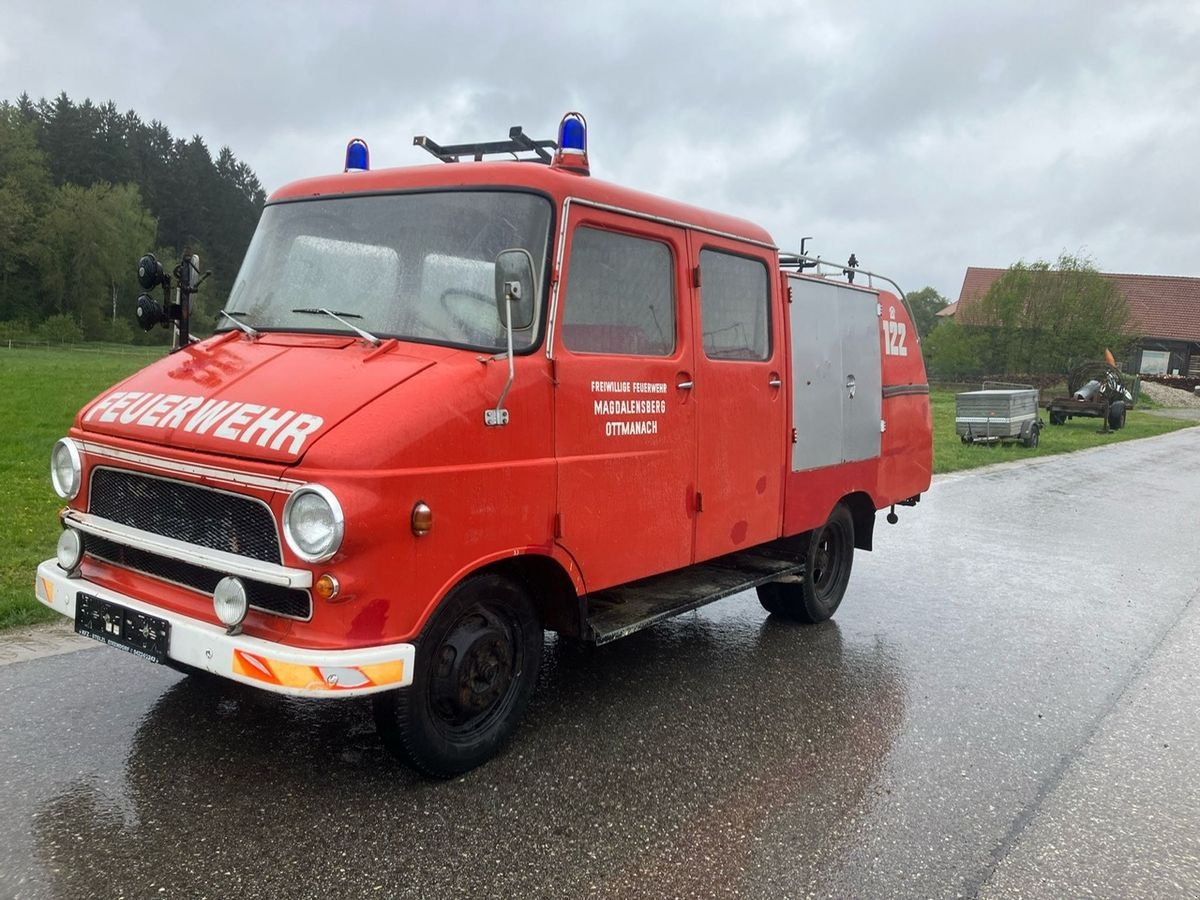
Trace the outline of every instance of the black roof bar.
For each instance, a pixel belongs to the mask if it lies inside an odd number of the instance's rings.
[[[525,134],[520,125],[510,127],[508,141],[459,144],[442,146],[422,134],[413,137],[414,146],[422,147],[442,161],[448,163],[460,162],[460,157],[471,156],[476,161],[481,161],[485,155],[502,154],[510,154],[516,157],[519,152],[533,152],[537,156],[523,160],[548,164],[552,161],[552,155],[546,150],[555,150],[559,147],[554,140],[534,140]]]

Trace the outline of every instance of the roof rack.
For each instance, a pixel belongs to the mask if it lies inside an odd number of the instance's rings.
[[[878,290],[875,283],[878,280],[894,288],[899,299],[904,306],[913,322],[916,320],[905,293],[894,280],[879,273],[855,266],[852,270],[847,264],[840,264],[822,258],[801,253],[780,253],[779,264],[781,268],[795,267],[798,275],[823,279],[845,281],[855,287],[860,287],[847,278],[851,270],[856,275],[867,275],[867,289]],[[815,268],[816,272],[806,275],[805,269]]]
[[[501,141],[447,145],[440,145],[424,135],[413,136],[413,145],[422,147],[442,161],[448,163],[458,163],[463,156],[470,156],[476,161],[482,161],[485,155],[510,154],[518,160],[546,164],[552,163],[552,157],[548,150],[558,150],[558,144],[553,140],[535,140],[524,134],[522,126],[517,125],[509,128],[509,140]],[[536,156],[523,158],[517,155],[523,152],[533,152]]]

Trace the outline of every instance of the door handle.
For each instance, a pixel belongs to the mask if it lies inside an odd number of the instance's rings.
[[[855,397],[856,389],[856,381],[854,376],[851,374],[847,376],[846,383],[846,387],[848,391],[849,398],[852,399]]]
[[[775,388],[779,388],[782,386],[782,382],[779,376],[773,374],[768,383],[770,387]]]
[[[677,389],[684,390],[691,390],[694,386],[694,382],[690,380],[685,381],[677,383]]]

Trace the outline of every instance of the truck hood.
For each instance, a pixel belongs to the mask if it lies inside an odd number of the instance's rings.
[[[339,336],[270,334],[251,341],[232,331],[188,347],[150,365],[95,399],[80,414],[75,425],[89,436],[107,435],[178,448],[292,465],[297,462],[314,440],[381,394],[434,364],[441,349],[388,341],[378,348],[365,347],[359,340]]]

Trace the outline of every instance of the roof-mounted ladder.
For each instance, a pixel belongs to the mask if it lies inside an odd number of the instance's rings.
[[[425,149],[441,161],[448,163],[458,163],[461,157],[472,157],[476,161],[482,161],[485,155],[509,154],[519,161],[523,161],[550,164],[553,158],[550,151],[559,149],[555,140],[534,140],[524,133],[521,125],[510,127],[508,141],[501,141],[447,145],[440,145],[424,135],[413,136],[413,144]],[[530,157],[522,157],[517,154],[530,152],[536,155]]]

